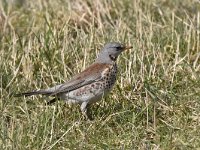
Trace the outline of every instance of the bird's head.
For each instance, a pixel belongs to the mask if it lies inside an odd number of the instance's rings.
[[[133,47],[131,46],[124,46],[124,45],[117,42],[109,42],[111,43],[107,43],[101,50],[98,57],[97,56],[96,62],[103,63],[112,63],[112,62],[117,60],[118,57],[121,53],[122,52],[128,49],[130,49]]]

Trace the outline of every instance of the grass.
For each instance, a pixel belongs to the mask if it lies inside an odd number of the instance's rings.
[[[79,0],[69,1],[60,0],[44,1],[37,0],[33,1],[17,0],[13,1],[3,0],[0,3],[0,103],[0,149],[188,149],[200,149],[200,143],[200,59],[200,2],[196,0],[178,0],[174,1],[156,0],[140,0],[108,1],[104,0],[84,1]],[[45,106],[46,97],[37,96],[25,98],[18,98],[11,96],[15,93],[49,87],[63,82],[92,63],[102,46],[109,41],[118,41],[134,46],[132,50],[121,55],[118,60],[119,74],[117,82],[110,95],[91,107],[94,121],[83,120],[78,106],[70,107],[61,101],[51,106]]]

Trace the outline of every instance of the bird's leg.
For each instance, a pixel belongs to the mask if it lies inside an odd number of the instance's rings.
[[[87,102],[83,102],[81,105],[81,111],[86,120],[92,120],[92,118],[90,114],[88,112],[88,103]]]

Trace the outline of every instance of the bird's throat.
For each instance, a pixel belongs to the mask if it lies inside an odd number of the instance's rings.
[[[112,55],[109,55],[109,56],[112,61],[116,61],[117,59],[118,58]]]

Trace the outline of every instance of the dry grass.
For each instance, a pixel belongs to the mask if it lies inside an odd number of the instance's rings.
[[[199,54],[200,46],[200,2],[196,0],[178,0],[174,1],[160,0],[143,0],[89,1],[76,0],[72,1],[56,0],[49,1],[37,0],[33,1],[17,0],[1,0],[0,5],[0,101],[0,149],[129,149],[196,149],[200,147],[200,80],[199,76],[200,66]],[[49,87],[63,82],[92,63],[102,45],[111,41],[120,41],[134,46],[133,50],[120,56],[118,62],[120,70],[117,83],[112,92],[108,97],[92,107],[92,114],[95,118],[93,122],[82,120],[78,106],[71,107],[67,106],[63,102],[59,102],[52,106],[45,106],[44,102],[47,98],[43,97],[15,98],[11,94],[23,91]]]

